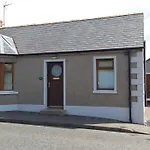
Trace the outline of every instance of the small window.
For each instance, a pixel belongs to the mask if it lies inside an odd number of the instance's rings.
[[[111,58],[107,57],[109,58],[95,58],[94,61],[94,65],[95,63],[94,68],[94,92],[98,92],[103,93],[101,92],[108,93],[112,93],[116,92],[116,77],[115,79],[116,74],[115,61],[115,57]]]
[[[0,63],[0,91],[4,91],[13,90],[13,64],[11,63]]]

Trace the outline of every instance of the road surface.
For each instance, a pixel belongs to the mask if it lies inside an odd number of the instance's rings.
[[[119,133],[103,131],[90,130],[82,129],[73,129],[59,128],[51,127],[39,126],[25,125],[6,123],[0,123],[0,150],[131,150],[135,149],[138,150],[150,150],[150,136],[133,134]]]

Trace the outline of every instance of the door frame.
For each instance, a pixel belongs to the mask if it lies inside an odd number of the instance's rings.
[[[47,103],[48,101],[47,86],[47,63],[54,62],[62,62],[63,64],[63,108],[65,111],[66,101],[66,63],[65,59],[47,59],[49,60],[44,60],[44,83],[43,81],[44,85],[44,104],[46,108],[48,108],[47,104],[49,103]]]

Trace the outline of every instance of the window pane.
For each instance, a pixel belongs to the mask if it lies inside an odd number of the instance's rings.
[[[98,65],[100,67],[112,67],[113,65],[113,61],[111,60],[99,60]]]
[[[107,88],[105,89],[110,88],[114,88],[114,70],[98,70],[98,88],[103,88],[101,89],[105,88],[103,89]]]
[[[5,64],[5,69],[11,71],[12,69],[12,64]]]
[[[4,90],[12,90],[12,73],[10,72],[5,72],[4,75]]]

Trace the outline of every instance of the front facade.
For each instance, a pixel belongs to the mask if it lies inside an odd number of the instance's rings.
[[[123,38],[122,42],[114,44],[116,42],[113,38],[111,45],[110,42],[99,45],[96,40],[98,38],[102,40],[100,36],[102,33],[97,33],[97,26],[91,25],[95,22],[91,20],[81,21],[84,25],[84,29],[90,25],[91,30],[86,30],[90,32],[88,36],[92,34],[98,37],[89,41],[90,38],[85,35],[82,41],[82,35],[80,29],[81,27],[80,22],[71,22],[72,24],[71,28],[75,28],[75,30],[81,34],[77,37],[81,39],[75,41],[80,45],[75,45],[70,33],[62,40],[59,35],[57,41],[58,47],[53,43],[56,39],[55,34],[52,42],[45,39],[42,40],[43,45],[51,43],[51,45],[45,48],[52,50],[55,49],[55,52],[45,50],[41,53],[42,44],[37,46],[33,40],[38,40],[38,36],[34,39],[35,35],[28,41],[29,36],[22,33],[30,30],[35,32],[36,28],[31,26],[10,28],[5,28],[0,30],[0,33],[6,35],[3,42],[6,44],[3,48],[4,49],[8,47],[13,49],[13,53],[8,54],[4,54],[5,49],[0,56],[0,111],[10,111],[14,110],[23,111],[39,112],[44,109],[58,107],[65,110],[67,114],[98,117],[102,117],[120,120],[123,121],[144,124],[144,52],[143,39],[134,42],[130,44],[128,38],[125,42],[125,35]],[[112,23],[120,22],[120,19],[124,20],[128,22],[133,20],[136,22],[143,18],[143,14],[135,14],[133,15],[110,18],[103,18],[99,20],[101,26],[104,22],[108,32],[108,28],[106,22],[110,19]],[[51,29],[56,30],[58,24],[59,27],[59,34],[63,34],[67,31],[61,30],[60,29],[59,23],[46,29],[51,33]],[[17,52],[10,43],[7,36],[13,37]],[[62,23],[63,30],[70,22],[68,23]],[[23,34],[21,42],[19,35]],[[29,53],[24,53],[30,49],[32,50]],[[76,24],[80,24],[77,31]],[[112,34],[111,29],[108,34]],[[114,29],[112,25],[111,27],[112,31]],[[30,42],[34,43],[32,47]],[[40,47],[40,51],[36,50]],[[61,46],[65,43],[66,45]]]

